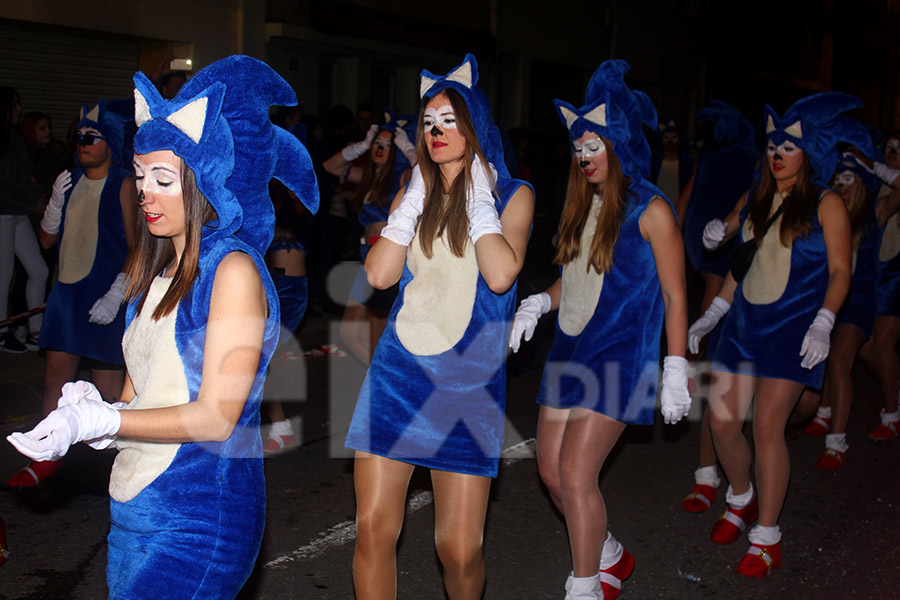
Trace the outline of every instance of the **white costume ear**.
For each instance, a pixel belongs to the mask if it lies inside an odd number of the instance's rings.
[[[593,123],[595,123],[603,127],[607,127],[606,108],[606,104],[604,103],[591,110],[583,118]]]
[[[436,83],[437,79],[432,79],[426,76],[422,76],[420,83],[420,97],[424,97],[427,91]]]
[[[199,143],[203,133],[203,127],[205,121],[208,101],[208,97],[203,97],[191,102],[177,111],[169,115],[165,120],[174,125],[196,143]]]
[[[136,87],[134,91],[135,103],[135,122],[138,128],[139,127],[148,121],[152,119],[152,114],[151,116],[149,105],[144,97]]]
[[[400,127],[404,127],[408,122],[408,120],[404,119],[402,120],[397,121],[397,125]]]
[[[84,109],[84,105],[82,105],[82,106],[79,110],[79,121],[84,119],[85,114]]]
[[[384,119],[385,123],[389,123],[391,120],[390,112],[389,114],[386,110],[384,113]]]
[[[468,61],[446,76],[446,80],[456,82],[461,84],[467,88],[471,89],[472,85],[472,69],[471,65]]]
[[[775,127],[773,119],[771,115],[769,115],[767,119],[766,128],[766,134],[770,134],[775,131]]]
[[[99,104],[92,109],[82,118],[86,118],[95,122],[99,122],[99,108],[100,110]]]
[[[665,128],[665,124],[661,122],[658,123],[658,128],[659,132],[663,132]]]
[[[797,139],[802,139],[802,130],[800,121],[798,120],[786,128],[785,131],[787,134]]]
[[[565,121],[567,129],[571,129],[571,128],[574,123],[579,117],[576,113],[563,106],[559,106],[559,110]]]

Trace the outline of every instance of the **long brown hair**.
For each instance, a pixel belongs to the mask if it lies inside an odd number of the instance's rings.
[[[591,245],[588,266],[589,270],[592,266],[597,273],[607,272],[613,267],[614,249],[626,211],[628,190],[632,180],[623,173],[620,161],[613,152],[612,144],[605,138],[599,137],[605,146],[608,163],[608,171],[602,192],[603,203],[598,215],[595,233]],[[581,251],[581,239],[585,224],[590,216],[592,195],[597,191],[597,186],[588,181],[578,164],[579,160],[573,153],[570,167],[566,198],[559,224],[559,241],[556,255],[553,260],[554,264],[565,265],[577,258]]]
[[[801,165],[795,184],[789,189],[783,201],[784,205],[780,228],[780,240],[783,246],[788,247],[801,235],[807,235],[812,227],[811,217],[819,203],[819,191],[811,179],[812,168],[806,153],[804,151]],[[777,183],[766,158],[766,167],[761,170],[760,182],[751,196],[748,218],[753,232],[763,231],[769,218],[774,195],[777,190]],[[762,243],[761,236],[755,236],[757,245]]]
[[[873,201],[873,196],[858,174],[857,173],[854,182],[850,188],[850,197],[844,202],[850,218],[852,241],[852,247],[857,248],[866,227],[867,227]]]
[[[394,179],[394,168],[397,150],[396,144],[391,140],[388,157],[384,164],[378,165],[370,157],[365,167],[359,184],[356,189],[352,198],[353,207],[357,212],[361,211],[368,192],[369,202],[379,207],[389,206],[393,199],[391,189]]]
[[[448,88],[440,91],[446,95],[454,111],[458,130],[467,143],[463,160],[464,166],[453,182],[448,182],[450,188],[446,190],[439,166],[432,161],[426,145],[423,121],[425,107],[434,97],[424,98],[418,117],[417,142],[418,162],[426,189],[426,197],[418,231],[421,248],[426,257],[431,258],[434,240],[446,232],[450,249],[455,256],[462,257],[468,240],[468,219],[466,209],[466,194],[472,184],[473,179],[471,167],[474,155],[478,155],[485,167],[488,162],[477,140],[477,134],[467,106],[461,95],[453,89]],[[448,194],[448,201],[444,202],[444,194]]]
[[[181,299],[187,296],[199,273],[199,255],[202,230],[205,223],[217,218],[216,212],[199,190],[193,171],[182,160],[181,184],[182,188],[186,233],[185,249],[177,266],[170,286],[153,312],[153,319],[158,320],[173,311]],[[135,246],[126,260],[125,271],[129,281],[125,296],[127,301],[138,300],[137,313],[141,312],[151,283],[175,258],[174,246],[170,239],[152,235],[145,223],[136,227]]]

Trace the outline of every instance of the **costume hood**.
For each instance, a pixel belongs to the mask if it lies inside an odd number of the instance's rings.
[[[110,151],[113,164],[117,166],[124,166],[123,150],[124,128],[122,120],[110,108],[106,100],[101,99],[92,109],[88,110],[87,104],[82,104],[76,129],[87,127],[93,128],[103,135]],[[76,163],[78,161],[76,152]]]
[[[737,109],[722,101],[713,99],[710,106],[702,109],[697,114],[697,119],[714,122],[713,129],[713,134],[716,141],[720,145],[753,143],[755,133],[753,125]]]

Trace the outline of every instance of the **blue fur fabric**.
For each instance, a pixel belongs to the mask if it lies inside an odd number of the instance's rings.
[[[386,328],[379,341],[359,396],[346,441],[347,447],[430,468],[483,476],[496,476],[504,433],[506,394],[505,364],[510,323],[515,307],[516,285],[502,294],[492,293],[479,272],[475,281],[474,304],[462,338],[450,349],[434,354],[417,354],[405,347],[397,332],[397,317],[406,304],[406,290],[415,277],[406,264],[400,281],[399,294],[391,310]],[[477,65],[472,55],[466,55],[464,62],[444,77],[423,70],[422,94],[424,102],[446,88],[453,88],[462,95],[470,112],[480,145],[488,160],[500,173],[496,189],[495,205],[500,215],[516,190],[527,183],[509,178],[503,158],[501,140],[484,93],[477,87]],[[427,319],[441,320],[445,315],[432,313]],[[411,249],[420,243],[417,237],[412,240]]]
[[[725,277],[729,269],[728,258],[734,246],[733,240],[712,251],[702,247],[702,231],[711,219],[724,219],[734,208],[743,193],[750,188],[756,166],[757,156],[753,126],[735,109],[723,102],[714,100],[711,107],[705,108],[698,113],[697,118],[714,122],[713,131],[718,147],[701,157],[698,164],[690,197],[685,214],[683,230],[685,250],[692,266],[695,270]]]
[[[644,180],[639,180],[630,186],[627,209],[614,249],[614,265],[603,277],[602,291],[589,321],[578,335],[568,335],[557,325],[555,337],[547,358],[537,402],[555,408],[585,408],[629,424],[653,424],[656,401],[660,343],[664,314],[664,306],[652,249],[640,230],[640,219],[652,199],[661,195],[657,187]],[[591,270],[591,276],[601,277]]]
[[[195,173],[198,186],[219,217],[205,225],[201,236],[199,274],[189,295],[177,305],[175,340],[188,383],[190,401],[196,401],[200,387],[210,299],[217,266],[229,252],[244,252],[256,262],[269,301],[263,349],[253,386],[231,438],[223,442],[183,443],[169,467],[134,498],[124,503],[112,500],[107,576],[111,598],[234,598],[252,570],[261,542],[265,517],[265,493],[258,411],[267,367],[278,340],[280,312],[277,292],[262,257],[273,236],[274,214],[266,187],[273,176],[283,180],[313,212],[318,204],[317,187],[308,156],[298,140],[268,120],[269,105],[296,103],[289,85],[262,62],[234,55],[199,71],[172,101],[164,101],[146,77],[139,73],[135,75],[137,132],[134,142],[136,152],[142,154],[158,150],[173,150]],[[174,124],[178,111],[198,101],[203,105],[203,117],[198,141]],[[136,302],[128,306],[127,323],[135,317]]]

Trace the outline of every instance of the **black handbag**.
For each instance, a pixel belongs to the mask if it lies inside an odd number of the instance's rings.
[[[732,253],[729,258],[729,267],[732,275],[735,281],[739,282],[743,280],[752,264],[759,246],[757,243],[757,238],[761,240],[783,211],[784,207],[784,202],[769,219],[761,235],[754,238],[738,246]]]

